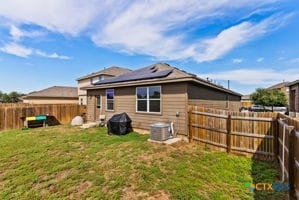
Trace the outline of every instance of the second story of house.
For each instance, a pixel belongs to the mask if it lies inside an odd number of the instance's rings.
[[[289,103],[289,85],[288,87],[289,82],[287,82],[283,81],[283,82],[276,84],[265,89],[270,90],[279,90],[284,93],[287,99],[288,105]]]
[[[82,90],[79,88],[86,87],[93,85],[93,83],[100,81],[118,76],[126,73],[131,71],[130,69],[114,66],[111,67],[105,68],[104,69],[97,72],[92,73],[81,77],[77,79],[78,85],[78,95],[81,96],[85,96],[86,94],[86,90]]]

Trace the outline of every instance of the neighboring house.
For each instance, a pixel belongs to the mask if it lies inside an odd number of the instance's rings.
[[[131,71],[130,69],[122,68],[123,67],[111,66],[113,67],[106,68],[100,71],[81,77],[77,79],[78,84],[78,88],[79,104],[82,105],[86,105],[86,97],[87,95],[86,90],[83,90],[79,88],[90,86],[94,83],[99,81],[104,80],[115,77],[120,75]]]
[[[146,67],[121,75],[117,77],[99,81],[93,85],[88,87],[82,88],[87,90],[87,121],[99,121],[99,115],[105,115],[107,120],[113,115],[118,113],[125,112],[131,117],[133,127],[136,128],[148,130],[150,124],[158,122],[163,122],[167,123],[174,122],[174,128],[180,135],[188,135],[188,105],[195,105],[226,109],[238,110],[240,106],[241,95],[225,88],[209,82],[194,75],[170,66],[170,65],[162,63],[159,63]]]
[[[56,86],[54,86],[42,90],[30,93],[24,97],[21,99],[23,99],[23,103],[38,104],[77,104],[78,102],[78,92],[77,87]]]
[[[297,80],[292,82],[288,84],[289,88],[289,94],[290,110],[290,116],[295,117],[299,117],[299,79]]]
[[[252,104],[251,95],[243,95],[241,99],[241,103],[242,107],[246,107],[247,108],[251,107]]]
[[[276,84],[270,87],[266,88],[268,90],[272,90],[277,89],[284,93],[287,99],[287,103],[289,104],[289,85],[288,87],[289,82],[284,82],[283,80],[283,82]]]

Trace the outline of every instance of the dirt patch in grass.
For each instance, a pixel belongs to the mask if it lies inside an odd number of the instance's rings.
[[[78,185],[71,188],[71,194],[69,196],[70,199],[80,199],[79,197],[87,190],[93,185],[92,182],[88,181],[84,181],[86,182],[83,182]]]
[[[169,194],[166,192],[162,190],[157,191],[152,194],[146,193],[148,192],[137,191],[133,188],[135,187],[128,187],[123,190],[123,193],[121,197],[121,200],[136,200],[140,199],[153,200],[159,199],[160,200],[167,200],[171,199]]]
[[[86,190],[92,186],[92,182],[88,181],[86,181],[82,183],[77,187],[77,192],[80,194],[84,193]]]
[[[73,171],[72,169],[67,169],[69,170],[66,170],[59,172],[56,174],[54,179],[52,180],[56,181],[60,181],[68,177]]]

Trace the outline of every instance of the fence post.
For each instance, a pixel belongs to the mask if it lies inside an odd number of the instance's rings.
[[[279,140],[278,142],[279,134],[280,126],[278,120],[279,120],[279,116],[277,116],[276,120],[274,122],[275,127],[274,128],[275,131],[274,136],[274,146],[275,150],[274,151],[276,159],[277,159],[277,157],[279,154]]]
[[[189,104],[188,113],[188,117],[189,129],[188,133],[189,131],[189,142],[191,143],[193,139],[192,126],[192,114],[193,106],[190,106]]]
[[[289,153],[289,163],[288,168],[289,186],[289,195],[290,199],[296,199],[295,192],[295,181],[294,177],[295,171],[294,149],[294,142],[296,139],[296,132],[295,128],[293,128],[290,134],[289,141],[289,149],[288,147]]]
[[[227,120],[227,153],[230,153],[231,151],[231,116],[229,113]]]

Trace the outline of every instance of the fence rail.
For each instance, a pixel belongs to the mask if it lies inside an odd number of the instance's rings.
[[[40,105],[34,104],[36,105],[28,104],[0,104],[0,131],[2,130],[17,129],[23,127],[23,122],[21,118],[24,117],[39,115],[50,115],[55,117],[61,124],[65,124],[70,123],[71,119],[77,115],[81,115],[86,112],[85,106],[81,106],[76,104],[52,104]]]
[[[247,113],[233,112],[195,106],[189,106],[189,140],[197,142],[207,145],[211,145],[221,150],[226,150],[229,154],[230,152],[237,153],[248,154],[260,159],[267,160],[278,160],[281,172],[281,180],[290,184],[290,199],[299,199],[299,122],[287,116],[277,113]]]
[[[264,159],[274,159],[275,122],[277,114],[269,113],[248,113],[232,112],[221,110],[212,109],[195,106],[189,106],[189,126],[190,132],[189,136],[191,140],[213,145],[217,147],[224,148],[228,152],[235,152],[249,154],[253,154],[257,157],[261,157]]]
[[[299,121],[294,120],[287,116],[279,114],[278,125],[278,138],[277,156],[280,164],[281,176],[281,181],[285,182],[289,182],[290,186],[290,199],[294,199],[299,198],[299,133],[298,129]]]

